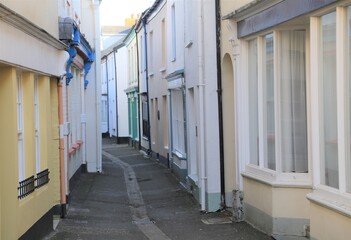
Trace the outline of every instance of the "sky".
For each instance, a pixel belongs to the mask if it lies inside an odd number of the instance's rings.
[[[100,7],[100,25],[124,25],[125,18],[129,18],[133,12],[136,14],[141,13],[149,7],[150,7],[155,0],[102,0]]]

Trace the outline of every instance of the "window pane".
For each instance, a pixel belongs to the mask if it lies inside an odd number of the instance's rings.
[[[282,172],[299,172],[301,173],[308,172],[307,136],[306,102],[306,83],[305,60],[305,31],[282,31],[280,41],[280,88],[281,92],[280,96],[281,118],[281,131],[282,139],[281,143],[282,149]]]
[[[185,149],[185,144],[184,123],[185,125],[184,118],[183,96],[183,91],[176,89],[172,89],[171,94],[171,105],[172,113],[171,111],[172,117],[172,133],[173,149],[171,150],[176,150],[177,152],[185,155],[186,154]]]
[[[265,126],[263,140],[264,138],[265,152],[265,167],[274,170],[276,169],[275,158],[275,131],[274,108],[274,45],[273,34],[269,34],[264,37],[264,47],[263,62],[264,74],[263,78],[264,98],[264,114]]]
[[[248,61],[249,67],[248,71],[249,85],[249,117],[250,145],[250,163],[255,165],[259,165],[259,146],[258,123],[258,67],[257,44],[257,39],[255,39],[248,42]]]
[[[336,85],[336,12],[331,13],[321,17],[321,33],[322,54],[321,63],[322,63],[321,68],[323,89],[321,91],[323,102],[323,118],[324,124],[323,128],[324,142],[324,162],[322,162],[322,174],[321,179],[323,184],[336,188],[338,188],[339,183],[338,180],[339,175],[338,172],[338,156],[337,121],[337,108]]]

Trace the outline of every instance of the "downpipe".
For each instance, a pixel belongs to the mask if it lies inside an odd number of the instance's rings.
[[[202,1],[198,1],[198,8],[200,12],[198,19],[198,27],[199,31],[198,40],[199,44],[198,45],[198,62],[199,66],[198,67],[199,81],[198,85],[199,89],[199,109],[200,117],[199,115],[200,135],[200,169],[201,203],[201,211],[206,213],[206,204],[207,178],[206,171],[205,148],[205,139],[204,132],[205,134],[204,119],[204,100],[205,102],[204,95],[204,90],[205,86],[203,68],[203,49],[204,45],[203,40],[204,33],[203,24],[203,6]]]

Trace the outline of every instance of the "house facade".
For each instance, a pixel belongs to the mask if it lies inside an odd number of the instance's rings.
[[[127,32],[126,30],[122,38],[115,42],[108,48],[102,51],[102,60],[101,65],[102,73],[102,97],[101,101],[102,105],[102,133],[107,133],[111,137],[116,138],[118,143],[127,142],[128,138],[128,112],[127,97],[124,92],[124,90],[127,86],[128,70],[128,54],[127,49],[123,42]]]
[[[176,175],[182,184],[188,188],[200,203],[203,211],[215,211],[221,208],[223,204],[221,186],[221,162],[220,158],[217,72],[216,47],[216,6],[214,2],[206,1],[199,1],[195,3],[191,1],[173,1],[156,1],[141,17],[135,28],[137,34],[139,66],[140,118],[141,146],[148,154],[166,164]]]
[[[78,115],[73,114],[75,108],[80,110],[85,104],[89,104],[89,100],[80,106],[80,97],[83,92],[91,98],[95,93],[95,67],[91,65],[94,60],[90,54],[94,51],[87,40],[88,38],[93,47],[95,36],[87,25],[92,23],[80,24],[87,17],[93,19],[92,24],[98,17],[98,12],[93,11],[98,9],[99,2],[92,6],[90,1],[51,1],[44,3],[37,1],[29,1],[23,2],[2,0],[0,4],[0,28],[2,33],[0,52],[0,80],[1,102],[0,106],[2,133],[1,137],[0,180],[0,239],[39,239],[52,229],[53,223],[53,215],[64,215],[69,191],[69,183],[76,170],[83,161],[77,158],[83,158],[84,154],[82,149],[86,148],[85,157],[86,162],[94,162],[95,166],[87,168],[91,171],[96,171],[98,150],[98,144],[85,139],[96,133],[96,124],[97,120],[90,117],[97,115],[89,110]],[[72,33],[79,36],[81,31],[86,33],[86,39],[80,38],[78,42],[61,40],[61,19],[66,19]],[[68,78],[72,78],[70,84],[78,94],[65,89]],[[72,46],[76,51],[79,58],[71,60]],[[83,122],[90,131],[80,132]],[[87,81],[93,89],[88,90]],[[72,17],[76,17],[74,21],[67,19]]]
[[[221,27],[222,31],[221,40],[222,82],[230,86],[231,92],[226,93],[230,102],[223,102],[223,109],[229,109],[234,115],[233,121],[228,120],[223,129],[233,129],[235,155],[234,188],[234,197],[241,197],[242,201],[233,202],[234,214],[273,236],[285,235],[298,236],[308,236],[312,239],[348,239],[350,234],[350,211],[351,201],[349,185],[350,165],[350,96],[349,71],[350,1],[298,1],[284,0],[282,1],[221,1],[222,19]]]
[[[128,110],[129,142],[130,146],[139,147],[140,138],[139,123],[139,111],[140,107],[139,100],[139,90],[138,71],[137,50],[138,52],[137,45],[137,41],[136,34],[134,26],[133,26],[128,34],[124,39],[124,43],[127,49],[128,55],[127,66],[128,64],[128,81],[127,88],[124,90],[127,96],[128,100]]]

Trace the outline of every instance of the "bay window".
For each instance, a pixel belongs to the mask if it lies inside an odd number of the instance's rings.
[[[271,33],[248,40],[248,66],[249,108],[250,164],[255,165],[262,169],[266,169],[275,171],[279,173],[308,173],[307,117],[306,110],[306,31],[303,29],[291,30],[275,31]]]

